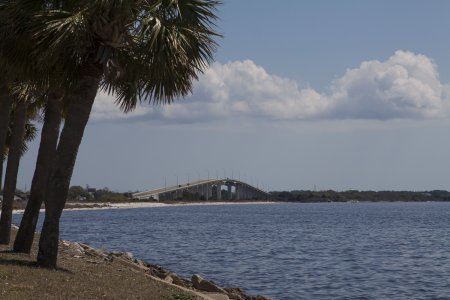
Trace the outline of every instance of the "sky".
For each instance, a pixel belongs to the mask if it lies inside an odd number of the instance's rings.
[[[222,34],[214,62],[194,84],[193,94],[169,106],[152,106],[144,103],[131,113],[125,115],[114,105],[114,96],[99,92],[78,156],[71,185],[88,185],[122,192],[150,189],[203,178],[233,177],[268,190],[328,190],[418,190],[450,189],[450,17],[450,1],[378,0],[303,1],[225,0],[218,10],[217,30]],[[33,174],[38,144],[36,140],[22,161],[18,181],[18,188],[28,188]]]

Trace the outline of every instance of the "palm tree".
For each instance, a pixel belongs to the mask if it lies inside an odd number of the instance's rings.
[[[10,123],[4,151],[1,159],[3,160],[7,150],[8,159],[5,177],[5,187],[3,193],[2,210],[0,218],[0,244],[8,244],[10,239],[12,214],[12,210],[19,166],[21,158],[28,149],[27,143],[35,138],[37,131],[36,127],[31,123],[28,122],[36,116],[36,104],[31,102],[32,97],[29,97],[31,90],[30,85],[26,84],[18,84],[11,92],[11,97],[15,98],[12,111],[12,119]]]
[[[3,194],[2,208],[0,222],[0,244],[8,244],[10,240],[12,213],[12,208],[16,186],[17,177],[20,159],[21,157],[21,149],[25,135],[26,113],[27,105],[25,101],[16,101],[15,106],[12,122],[13,122],[11,140],[9,148],[7,166],[5,176],[5,182]]]
[[[42,128],[40,145],[30,192],[30,196],[22,218],[21,223],[14,242],[13,250],[16,252],[30,253],[33,241],[39,215],[39,211],[44,200],[50,172],[50,166],[56,151],[56,147],[59,134],[62,112],[62,91],[53,91],[48,94],[45,109],[44,123]]]
[[[150,5],[146,2],[140,2],[138,7],[127,7],[126,5],[137,4],[128,2],[116,3],[108,3],[109,7],[101,5],[94,7],[93,34],[96,38],[90,46],[91,50],[80,68],[79,79],[74,89],[69,95],[69,104],[68,113],[58,146],[53,170],[46,199],[46,215],[39,245],[38,264],[47,267],[56,267],[59,231],[59,219],[67,197],[67,192],[76,156],[95,96],[101,83],[119,96],[117,100],[125,110],[129,110],[143,97],[155,102],[171,102],[176,96],[185,95],[191,90],[192,79],[196,77],[196,73],[202,70],[212,57],[214,45],[212,38],[213,33],[209,26],[214,16],[211,10],[217,2],[210,1],[155,1]]]
[[[186,96],[192,89],[192,80],[197,79],[197,74],[205,69],[212,59],[216,44],[213,39],[217,35],[212,28],[216,17],[214,11],[219,2],[210,0],[180,0],[128,1],[83,0],[79,1],[63,1],[61,7],[49,9],[47,4],[32,13],[33,17],[20,20],[35,41],[40,60],[51,66],[56,65],[64,66],[63,77],[71,80],[71,87],[67,92],[66,100],[68,104],[67,115],[57,148],[45,198],[46,213],[39,246],[38,265],[52,268],[56,267],[59,233],[59,220],[64,207],[76,157],[97,91],[102,87],[117,95],[117,101],[125,111],[129,111],[140,101],[148,101],[154,103],[169,103],[179,96]],[[36,1],[26,0],[12,2],[26,7],[36,7]]]
[[[5,148],[5,144],[8,131],[9,122],[12,103],[12,99],[6,90],[6,86],[2,87],[0,85],[0,143],[0,154],[2,154],[0,160],[0,192],[2,191],[2,187],[3,163],[4,159],[3,158],[3,149]]]
[[[41,136],[41,142],[32,183],[30,197],[26,207],[14,245],[14,251],[29,252],[31,247],[39,214],[39,210],[42,204],[46,189],[51,168],[51,161],[55,154],[61,120],[63,87],[61,83],[68,83],[60,71],[60,66],[54,65],[49,67],[42,63],[37,52],[32,49],[33,44],[29,29],[26,25],[29,17],[34,17],[30,12],[35,11],[45,4],[50,9],[51,1],[1,1],[0,6],[0,67],[5,68],[13,75],[8,78],[16,78],[16,82],[25,80],[31,82],[34,88],[33,90],[24,90],[20,91],[24,96],[39,99],[35,107],[40,108],[45,107],[45,116]]]
[[[4,150],[10,121],[10,114],[13,104],[12,90],[16,89],[16,92],[21,93],[26,92],[26,88],[21,91],[17,90],[17,86],[24,87],[18,83],[26,81],[25,74],[29,74],[30,69],[37,64],[31,59],[25,60],[24,57],[29,57],[32,45],[29,39],[24,39],[23,36],[16,35],[12,30],[10,19],[4,8],[8,1],[2,1],[0,4],[0,34],[0,96],[0,151]],[[1,192],[3,169],[3,159],[0,162],[0,190]],[[39,71],[34,73],[37,79],[42,76]],[[9,54],[9,56],[4,55]]]

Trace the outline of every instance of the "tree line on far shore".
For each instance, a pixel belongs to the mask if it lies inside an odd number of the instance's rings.
[[[395,202],[402,201],[407,202],[446,201],[450,201],[450,192],[443,190],[421,191],[360,191],[356,190],[338,191],[329,190],[323,191],[297,190],[291,191],[274,191],[270,193],[272,199],[278,201],[301,202],[305,203],[314,202]]]
[[[67,201],[72,202],[86,201],[87,202],[126,202],[131,200],[131,193],[123,193],[111,191],[110,189],[105,187],[100,189],[92,188],[87,187],[86,189],[81,186],[71,186],[69,189]]]
[[[56,268],[59,239],[59,221],[67,199],[71,179],[78,151],[97,93],[102,90],[115,97],[115,102],[125,113],[131,111],[141,102],[159,105],[168,104],[191,93],[194,82],[213,60],[217,44],[214,40],[220,36],[215,30],[216,10],[220,2],[212,0],[58,0],[0,0],[0,155],[0,191],[4,177],[2,208],[0,219],[0,244],[10,244],[12,211],[20,160],[26,148],[26,141],[32,139],[33,131],[29,124],[42,121],[41,139],[28,202],[13,247],[13,251],[30,253],[41,205],[45,203],[45,217],[39,243],[37,266],[49,268]],[[6,164],[5,176],[2,172],[4,160]]]

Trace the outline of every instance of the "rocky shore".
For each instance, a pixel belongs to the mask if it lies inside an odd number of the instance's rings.
[[[205,299],[224,300],[270,300],[270,298],[261,295],[251,296],[246,294],[242,289],[235,287],[222,287],[210,280],[205,279],[197,274],[192,275],[191,280],[182,278],[176,274],[165,269],[158,265],[151,264],[135,258],[131,252],[108,252],[105,250],[97,249],[83,243],[66,241],[61,241],[61,246],[63,246],[67,254],[71,255],[73,258],[84,259],[93,264],[99,264],[105,262],[114,262],[142,273],[153,278],[189,291],[195,292],[200,295]]]

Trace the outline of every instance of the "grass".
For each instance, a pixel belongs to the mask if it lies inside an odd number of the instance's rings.
[[[10,251],[12,245],[0,245],[0,299],[142,299],[155,300],[159,299],[174,300],[192,300],[201,299],[198,295],[180,289],[176,287],[154,279],[139,271],[135,270],[113,261],[105,261],[98,258],[86,256],[77,257],[70,248],[61,244],[57,270],[49,270],[36,267],[34,262],[37,254],[36,241],[31,254],[17,254]]]

